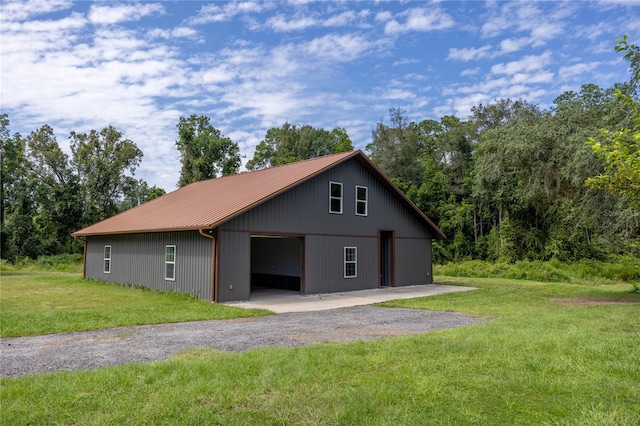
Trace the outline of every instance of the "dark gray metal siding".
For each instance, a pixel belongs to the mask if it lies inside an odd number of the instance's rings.
[[[395,242],[396,250],[396,285],[399,286],[429,284],[433,282],[431,274],[431,241],[420,239],[396,238]]]
[[[305,238],[306,248],[306,268],[305,272],[306,294],[348,291],[376,288],[378,283],[377,272],[377,238],[369,237],[314,236],[309,236]],[[344,247],[357,247],[357,278],[344,278]]]
[[[305,292],[309,294],[375,288],[379,282],[378,230],[393,230],[395,239],[395,263],[396,285],[424,284],[431,282],[428,273],[431,269],[430,246],[431,236],[427,228],[364,168],[354,160],[349,160],[223,224],[219,228],[222,234],[220,254],[220,301],[246,299],[250,293],[250,234],[255,233],[304,235],[305,271]],[[329,185],[330,181],[343,183],[343,214],[329,214]],[[358,247],[358,277],[344,279],[344,246]],[[355,198],[356,185],[368,187],[368,216],[357,216]],[[229,291],[227,282],[234,281],[234,289]],[[226,242],[227,236],[232,241]]]
[[[222,302],[234,300],[245,300],[249,299],[251,283],[250,270],[251,261],[250,257],[251,251],[251,240],[250,233],[246,232],[226,232],[222,230],[218,233],[219,244],[218,287],[219,291],[217,301]]]
[[[87,237],[86,277],[98,279],[109,282],[142,285],[155,290],[174,291],[192,294],[202,299],[212,300],[212,240],[204,237],[195,231],[183,232],[133,234],[106,236]],[[165,280],[165,245],[176,245],[175,281]],[[107,274],[103,272],[103,251],[105,245],[111,245],[111,273]]]

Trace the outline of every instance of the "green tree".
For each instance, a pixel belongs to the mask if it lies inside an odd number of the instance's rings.
[[[28,165],[31,178],[35,180],[34,184],[37,207],[36,214],[32,220],[45,254],[57,254],[63,252],[73,252],[79,250],[80,246],[70,235],[82,222],[84,212],[80,185],[70,166],[68,155],[63,152],[58,144],[52,128],[47,124],[29,134],[26,141]]]
[[[175,145],[180,153],[182,165],[178,186],[181,187],[197,181],[215,178],[220,175],[224,176],[237,173],[241,163],[238,145],[229,138],[221,135],[220,131],[211,125],[208,116],[198,116],[194,114],[187,118],[181,117],[177,125],[179,137]]]
[[[285,123],[279,128],[272,128],[268,130],[264,138],[256,147],[253,158],[247,162],[247,169],[256,170],[336,153],[349,151],[353,149],[352,143],[345,129],[336,127],[331,131],[315,128],[309,125],[298,126]]]
[[[127,177],[124,192],[124,197],[119,206],[119,210],[123,211],[137,206],[166,194],[165,190],[156,186],[149,187],[148,183],[141,179],[137,180],[131,177]]]
[[[416,124],[408,121],[405,110],[393,107],[390,111],[390,124],[388,125],[383,122],[378,123],[372,134],[372,142],[366,146],[372,160],[402,189],[406,190],[413,185],[419,186],[423,177],[424,169],[421,159],[422,155],[421,142]]]
[[[8,115],[2,114],[0,118],[0,228],[1,258],[12,260],[19,256],[37,256],[41,251],[41,247],[35,233],[32,218],[35,213],[35,206],[33,186],[28,178],[27,169],[27,163],[25,155],[25,142],[19,133],[10,134],[10,121]]]
[[[623,38],[619,39],[616,48],[616,52],[625,52],[624,58],[630,63],[632,78],[626,90],[617,89],[616,96],[626,108],[631,121],[630,126],[614,130],[602,128],[598,138],[590,137],[588,143],[596,154],[603,160],[605,168],[604,172],[598,175],[587,179],[586,184],[593,187],[602,188],[621,195],[629,200],[633,206],[640,209],[640,104],[634,96],[640,83],[640,47],[628,43],[626,34]]]
[[[71,132],[70,139],[71,149],[73,157],[71,163],[75,169],[81,186],[87,214],[85,221],[91,223],[110,217],[119,212],[118,204],[125,196],[129,183],[130,175],[133,175],[142,158],[143,154],[133,141],[123,138],[123,134],[111,126],[99,131],[92,130],[88,133],[81,133]]]

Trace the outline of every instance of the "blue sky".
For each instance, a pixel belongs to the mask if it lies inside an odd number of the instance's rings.
[[[582,84],[594,83],[604,88],[629,79],[626,63],[614,52],[615,38],[627,34],[632,43],[640,44],[640,1],[521,1],[401,1],[303,1],[259,2],[188,1],[101,2],[56,0],[2,1],[0,13],[1,36],[1,112],[9,114],[11,130],[25,135],[46,123],[52,126],[63,149],[69,153],[68,134],[113,125],[141,148],[145,155],[135,176],[172,191],[179,177],[179,156],[174,146],[179,117],[194,114],[210,116],[212,125],[239,144],[246,163],[269,128],[281,126],[285,122],[324,128],[345,127],[356,147],[362,149],[370,142],[375,123],[388,119],[389,108],[403,108],[411,120],[436,119],[451,114],[466,120],[472,106],[502,98],[523,99],[546,108],[565,90],[579,91]]]

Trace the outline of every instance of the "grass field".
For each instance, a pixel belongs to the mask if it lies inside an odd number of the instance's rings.
[[[270,347],[238,354],[203,349],[185,352],[173,360],[144,365],[131,365],[91,371],[57,373],[1,380],[2,414],[3,424],[81,424],[85,425],[122,424],[196,424],[461,425],[640,425],[640,295],[631,293],[629,284],[582,285],[485,278],[438,278],[439,283],[479,286],[477,291],[385,303],[389,306],[459,311],[491,318],[487,323],[419,335],[347,344],[330,343],[298,348]]]
[[[4,272],[2,276],[0,298],[0,336],[5,337],[23,336],[75,331],[94,330],[121,326],[257,316],[269,314],[269,312],[260,310],[247,310],[190,299],[188,295],[106,284],[96,281],[83,280],[80,275],[61,273],[44,273]]]

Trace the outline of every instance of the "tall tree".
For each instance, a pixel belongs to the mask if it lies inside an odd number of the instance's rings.
[[[208,116],[198,116],[194,114],[187,118],[181,117],[177,125],[179,138],[176,142],[176,146],[181,156],[182,166],[178,186],[181,187],[197,181],[215,178],[221,175],[225,176],[237,173],[241,163],[238,145],[229,138],[221,135],[220,131],[211,125]]]
[[[82,222],[84,212],[80,185],[70,166],[68,155],[63,152],[59,146],[52,128],[47,124],[29,134],[26,141],[28,165],[31,176],[35,181],[37,208],[37,213],[32,220],[43,246],[44,254],[54,254],[74,251],[80,247],[70,236]]]
[[[408,121],[405,110],[393,107],[390,111],[390,124],[388,125],[383,122],[378,123],[372,134],[372,142],[365,147],[371,154],[371,159],[402,188],[407,188],[413,185],[419,185],[424,171],[421,161],[421,149],[419,135],[415,123]]]
[[[83,189],[84,201],[88,212],[87,221],[91,223],[111,216],[119,212],[118,203],[125,195],[130,176],[133,175],[142,158],[143,154],[133,141],[123,138],[123,134],[111,126],[99,131],[92,130],[88,133],[81,133],[71,132],[70,138],[73,157],[71,163],[75,167],[79,181]]]
[[[313,127],[309,125],[296,126],[285,122],[280,128],[272,128],[268,130],[265,137],[257,146],[253,158],[247,162],[247,169],[256,170],[331,154],[348,151],[353,149],[352,143],[345,129],[336,127],[331,131]]]
[[[25,140],[17,133],[10,135],[10,121],[8,115],[2,114],[0,118],[0,238],[1,245],[0,250],[1,258],[12,260],[17,256],[37,256],[40,252],[40,246],[33,230],[33,224],[31,219],[35,210],[35,203],[33,195],[33,189],[28,179],[27,170],[27,163],[25,155]]]

